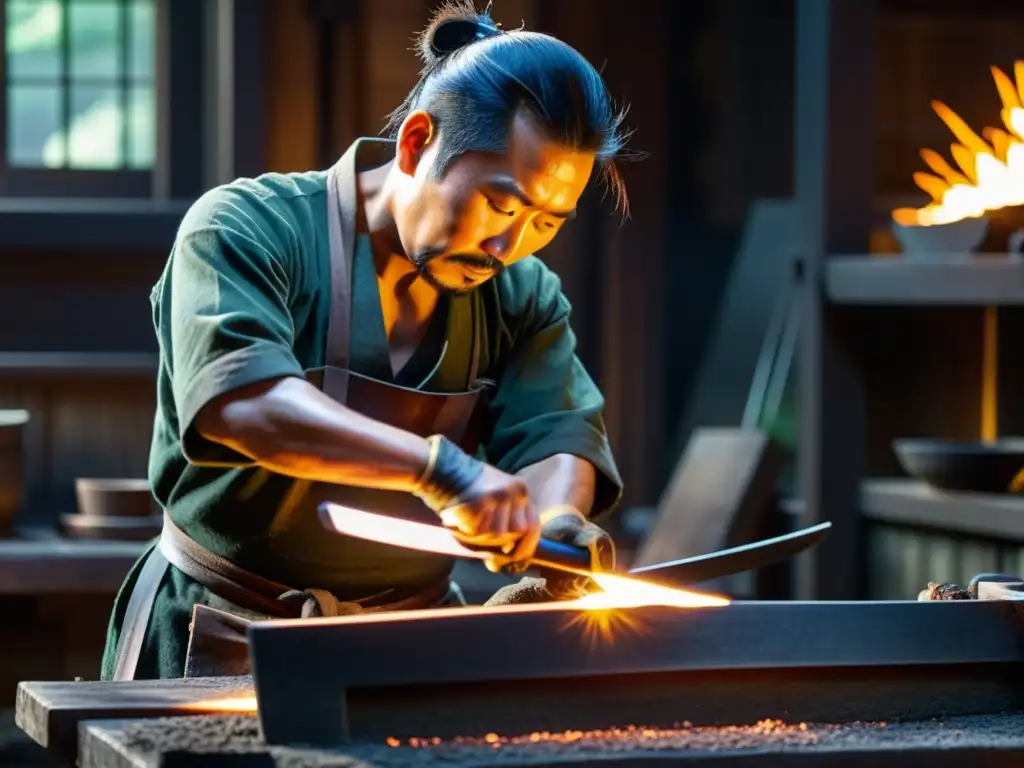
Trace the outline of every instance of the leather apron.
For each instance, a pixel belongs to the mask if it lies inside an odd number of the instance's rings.
[[[331,295],[325,367],[306,371],[306,378],[333,399],[366,416],[419,435],[443,434],[468,452],[475,452],[478,442],[476,423],[484,382],[478,380],[480,353],[480,324],[475,320],[466,391],[452,394],[422,392],[373,379],[350,370],[350,341],[354,250],[357,233],[357,170],[382,165],[393,158],[393,142],[366,138],[356,142],[328,173],[328,227],[330,251]],[[197,644],[225,649],[223,662],[201,662],[202,674],[239,674],[239,648],[244,656],[244,626],[250,618],[299,618],[301,609],[293,598],[298,593],[313,594],[320,605],[332,605],[341,612],[411,609],[436,606],[452,596],[447,573],[441,581],[426,586],[420,593],[366,607],[351,603],[338,604],[329,593],[302,585],[287,586],[248,571],[200,545],[172,522],[165,512],[164,531],[144,563],[128,603],[116,652],[114,680],[134,680],[156,595],[171,564],[229,604],[243,609],[235,616],[200,605],[195,605],[189,643],[189,656]],[[328,484],[317,493],[341,504],[436,524],[436,516],[411,494]],[[207,638],[197,641],[196,626],[214,628]],[[235,630],[230,638],[224,636],[225,627]]]

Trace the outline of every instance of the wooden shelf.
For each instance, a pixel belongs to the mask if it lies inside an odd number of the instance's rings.
[[[0,352],[0,376],[11,375],[61,375],[65,376],[86,375],[156,375],[159,355],[149,353],[113,352]]]
[[[860,494],[862,513],[871,520],[904,525],[928,527],[983,537],[1020,541],[1024,541],[1024,497],[994,494],[948,493],[933,489],[921,481],[909,479],[875,479],[862,482]]]
[[[1016,254],[987,254],[982,256],[967,256],[946,262],[911,259],[901,256],[838,256],[827,259],[825,271],[826,292],[832,302],[840,304],[873,305],[958,305],[975,306],[1024,304],[1024,260]]]
[[[141,250],[166,251],[173,243],[179,225],[192,200],[104,199],[0,198],[0,249],[65,250],[99,249],[121,251]]]
[[[55,531],[48,529],[27,529],[18,532],[18,538],[0,540],[0,595],[91,594],[116,594],[132,566],[148,546],[148,542],[79,541],[60,538]]]

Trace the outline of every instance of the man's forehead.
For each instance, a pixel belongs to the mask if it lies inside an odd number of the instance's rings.
[[[589,170],[593,166],[594,153],[573,149],[554,139],[547,133],[542,123],[528,110],[519,110],[510,127],[507,156],[517,172],[532,175],[548,176],[563,183],[572,183],[578,176],[581,166]]]
[[[505,171],[508,177],[519,189],[524,196],[534,201],[538,207],[555,211],[568,212],[573,209],[586,186],[592,172],[595,158],[594,153],[571,149],[552,139],[546,134],[535,119],[521,119],[518,115],[510,130],[508,150],[504,157]]]

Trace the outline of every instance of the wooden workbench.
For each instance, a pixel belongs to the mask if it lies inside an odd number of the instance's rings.
[[[264,743],[256,714],[226,714],[218,703],[252,696],[250,677],[116,683],[25,683],[19,690],[18,724],[37,742],[68,763],[84,768],[192,768],[244,766],[254,768],[359,768],[402,766],[460,768],[504,765],[561,766],[589,762],[608,767],[678,764],[739,765],[754,768],[853,768],[869,764],[874,768],[910,766],[1024,766],[1024,714],[972,716],[888,725],[884,723],[808,724],[769,721],[743,726],[674,728],[659,730],[619,729],[598,733],[491,736],[437,743],[427,733],[419,744],[378,740],[332,750],[269,747]]]
[[[184,680],[109,682],[24,682],[17,687],[16,724],[38,744],[73,764],[79,752],[79,726],[85,720],[129,718],[139,719],[173,715],[199,715],[213,711],[223,711],[220,703],[227,699],[237,700],[254,696],[251,677],[232,678],[200,678]]]

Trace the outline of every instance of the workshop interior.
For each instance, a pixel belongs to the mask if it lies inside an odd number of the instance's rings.
[[[815,766],[1024,766],[1024,461],[1024,362],[1015,343],[1024,330],[1024,4],[990,0],[502,0],[478,4],[468,47],[532,30],[564,41],[595,67],[623,116],[627,150],[618,164],[629,206],[593,182],[539,258],[561,283],[577,359],[603,398],[603,425],[623,490],[614,508],[594,521],[614,543],[615,569],[598,568],[589,550],[544,537],[523,569],[494,566],[493,551],[469,545],[439,521],[400,518],[327,492],[303,524],[322,537],[345,537],[419,559],[448,557],[461,602],[382,609],[332,612],[239,616],[208,603],[180,621],[185,674],[164,679],[100,679],[115,600],[145,553],[174,533],[160,501],[175,494],[153,456],[168,399],[185,397],[158,335],[157,287],[197,199],[236,180],[331,169],[360,138],[386,136],[388,118],[432,67],[416,55],[439,0],[1,0],[0,8],[0,522],[0,765],[123,768],[143,766],[658,765]],[[573,598],[496,606],[493,596],[540,572],[584,580],[588,591]],[[446,440],[434,441],[428,471],[443,460]],[[361,379],[345,372],[341,391],[356,396]]]

